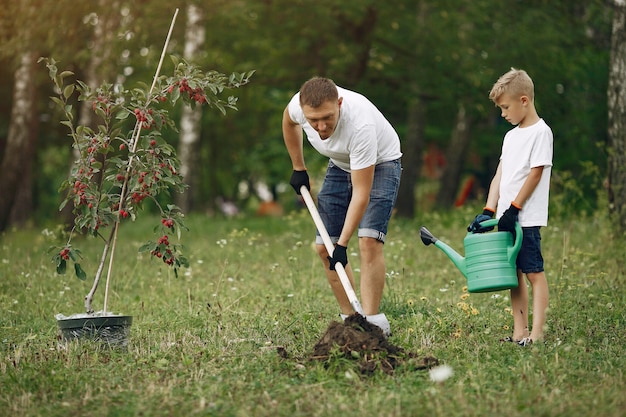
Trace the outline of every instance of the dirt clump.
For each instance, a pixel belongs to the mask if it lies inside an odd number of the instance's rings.
[[[439,364],[436,358],[427,356],[420,359],[415,353],[407,352],[402,348],[394,345],[389,342],[379,327],[370,323],[360,314],[354,313],[342,322],[333,321],[314,347],[310,360],[329,361],[338,356],[357,361],[361,373],[368,374],[379,369],[388,374],[392,374],[397,367],[404,364],[419,370],[426,370]]]

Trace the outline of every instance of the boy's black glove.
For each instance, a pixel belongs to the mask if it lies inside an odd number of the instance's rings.
[[[327,257],[330,262],[329,270],[335,270],[335,266],[338,261],[343,265],[344,269],[348,263],[347,256],[347,247],[337,244],[334,249],[332,258],[331,255]]]
[[[515,206],[513,202],[509,208],[505,210],[498,223],[498,231],[508,231],[512,233],[515,238],[515,225],[518,219],[518,215],[521,208]]]
[[[494,229],[494,226],[486,227],[482,227],[480,224],[481,222],[492,219],[494,214],[494,211],[486,207],[485,207],[482,213],[476,216],[472,223],[467,227],[467,232],[478,233],[482,233],[490,231]]]
[[[300,171],[294,170],[290,180],[290,184],[294,189],[298,195],[302,195],[300,190],[303,185],[310,191],[310,183],[308,174],[306,170]]]

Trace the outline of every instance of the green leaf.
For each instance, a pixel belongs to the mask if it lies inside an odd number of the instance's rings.
[[[118,120],[123,120],[127,118],[130,114],[131,113],[126,110],[122,110],[118,112],[115,117]]]
[[[73,76],[74,74],[74,72],[67,70],[60,72],[59,76],[63,79],[69,76]]]
[[[50,97],[52,101],[60,107],[63,108],[65,105],[63,101],[57,97]]]
[[[154,242],[151,241],[141,246],[138,250],[139,253],[154,249],[156,245]]]
[[[67,99],[73,94],[75,88],[74,84],[70,84],[65,87],[63,92],[63,96]]]
[[[59,274],[65,274],[67,265],[67,263],[65,260],[61,259],[60,260],[57,264],[56,271]]]
[[[87,277],[85,272],[82,268],[79,263],[75,263],[74,265],[75,271],[77,278],[83,281],[85,281]]]

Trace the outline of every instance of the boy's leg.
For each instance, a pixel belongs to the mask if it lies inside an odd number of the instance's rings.
[[[528,334],[528,329],[525,330],[527,336],[533,341],[543,339],[545,322],[549,296],[547,280],[544,271],[544,263],[541,251],[541,242],[540,227],[524,227],[522,247],[517,259],[517,266],[523,271],[530,282],[532,288],[533,308],[533,325],[530,334]],[[528,309],[528,291],[524,285],[526,293],[525,300],[526,309]],[[528,326],[528,310],[525,314],[526,320],[526,326]]]
[[[518,287],[510,290],[511,305],[514,323],[513,328],[513,334],[512,336],[513,340],[518,341],[529,336],[528,321],[528,290],[524,278],[524,274],[518,269],[517,271]]]
[[[549,301],[549,290],[546,277],[545,272],[540,272],[536,273],[528,273],[527,275],[532,287],[533,315],[532,327],[530,337],[534,341],[543,340],[544,334],[544,329],[546,321],[546,317]]]

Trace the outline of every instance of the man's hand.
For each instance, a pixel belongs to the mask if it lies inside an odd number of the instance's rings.
[[[498,231],[508,231],[512,233],[515,238],[515,225],[518,219],[518,215],[520,210],[520,206],[519,208],[513,201],[510,206],[503,214],[499,220],[498,225]]]
[[[479,224],[484,221],[492,219],[495,212],[489,208],[485,207],[482,213],[477,215],[470,225],[467,227],[467,231],[474,233],[482,233],[490,231],[494,229],[494,226],[487,227],[483,227]]]
[[[348,263],[347,256],[347,247],[337,244],[334,249],[332,257],[328,256],[330,263],[329,270],[335,270],[335,266],[337,262],[341,263],[344,269]]]
[[[290,184],[294,189],[298,195],[302,195],[300,190],[303,185],[310,191],[310,182],[308,174],[306,170],[300,171],[294,170],[290,180]]]

